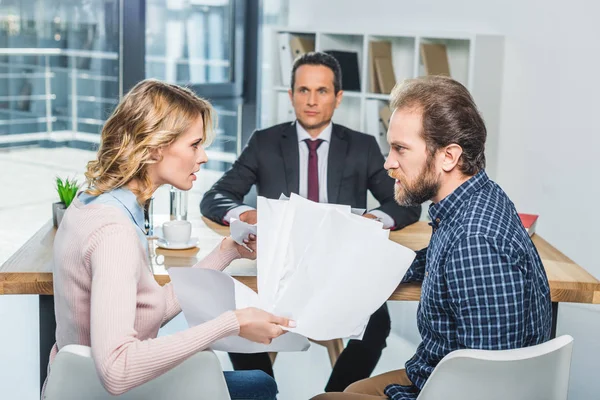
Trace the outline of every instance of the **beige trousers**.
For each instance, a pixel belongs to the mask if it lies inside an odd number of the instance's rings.
[[[389,399],[384,393],[385,388],[391,384],[397,384],[405,386],[411,386],[412,384],[407,375],[404,369],[393,371],[359,381],[347,387],[343,393],[326,393],[313,397],[312,400],[364,400]]]

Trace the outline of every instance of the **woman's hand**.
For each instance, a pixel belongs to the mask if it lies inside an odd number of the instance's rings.
[[[236,249],[238,252],[241,258],[251,259],[252,260],[256,259],[256,247],[257,239],[255,235],[249,234],[249,239],[245,239],[244,242],[248,248],[248,249],[238,244],[230,237],[224,239],[221,244],[221,250]]]
[[[236,310],[235,314],[238,320],[240,327],[240,331],[239,336],[257,343],[270,344],[272,340],[286,332],[282,327],[287,327],[292,328],[296,326],[295,322],[283,317],[278,317],[267,312],[256,308],[247,308]]]

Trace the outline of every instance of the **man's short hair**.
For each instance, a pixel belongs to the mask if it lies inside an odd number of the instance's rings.
[[[291,73],[291,90],[294,91],[295,79],[295,74],[298,68],[304,65],[322,65],[332,70],[334,77],[334,93],[336,94],[341,90],[342,84],[342,74],[340,65],[336,58],[324,52],[308,52],[297,58],[294,62]]]
[[[487,133],[484,121],[469,91],[460,83],[450,78],[442,76],[429,76],[413,79],[408,79],[395,86],[391,94],[390,106],[392,110],[411,108],[422,112],[422,129],[421,134],[427,145],[428,151],[432,154],[439,149],[452,144],[458,144],[463,151],[459,161],[459,167],[462,173],[468,176],[472,176],[485,167],[485,144]]]

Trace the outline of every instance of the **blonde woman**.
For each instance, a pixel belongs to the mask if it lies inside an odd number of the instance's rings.
[[[211,321],[175,334],[157,338],[158,329],[181,311],[170,284],[161,287],[155,281],[149,265],[142,206],[160,185],[169,184],[183,190],[190,190],[201,165],[208,160],[203,148],[212,138],[212,109],[209,103],[183,88],[153,80],[147,80],[138,84],[125,96],[103,128],[97,159],[88,163],[86,175],[89,188],[75,199],[67,211],[56,235],[54,247],[54,285],[57,341],[52,350],[49,368],[58,350],[69,343],[90,346],[98,374],[106,390],[114,395],[123,393],[164,373],[221,338],[237,335],[256,342],[267,343],[284,332],[281,326],[293,326],[293,322],[256,309],[245,309],[227,312]],[[261,371],[225,372],[225,377],[232,398],[274,399],[277,391],[273,379]],[[228,237],[195,267],[222,270],[238,257],[251,258],[255,256]],[[255,249],[255,238],[247,244]]]

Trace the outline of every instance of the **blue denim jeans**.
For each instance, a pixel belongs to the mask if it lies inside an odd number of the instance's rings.
[[[263,371],[257,370],[250,370],[246,371],[224,371],[224,375],[231,399],[234,400],[276,400],[276,396],[278,391],[276,383],[274,379]]]

